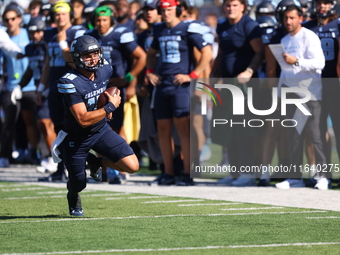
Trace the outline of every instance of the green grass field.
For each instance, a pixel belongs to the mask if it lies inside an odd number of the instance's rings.
[[[130,254],[319,254],[339,254],[340,248],[340,212],[322,210],[308,209],[202,199],[185,198],[128,193],[120,193],[86,190],[81,194],[86,217],[76,218],[68,215],[66,196],[66,188],[55,188],[0,182],[0,254]]]

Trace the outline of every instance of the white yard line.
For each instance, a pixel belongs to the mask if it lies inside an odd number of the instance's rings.
[[[1,255],[44,255],[65,254],[75,254],[96,253],[100,253],[123,252],[138,252],[169,251],[192,250],[199,250],[220,249],[224,249],[233,248],[231,249],[240,248],[258,248],[277,247],[298,246],[302,246],[325,245],[339,245],[340,242],[320,242],[316,243],[290,243],[274,244],[252,245],[239,245],[221,246],[217,246],[195,247],[185,247],[167,248],[145,249],[121,249],[99,250],[77,251],[62,251],[58,252],[30,253],[10,253],[0,254]]]
[[[53,196],[45,196],[27,197],[16,197],[2,198],[7,200],[24,199],[31,199],[48,198],[63,198],[66,196],[64,195],[57,195]],[[92,197],[109,196],[107,197],[113,196],[124,195],[124,193],[121,194],[118,194],[111,193],[107,194],[95,194],[81,195],[81,197]],[[126,194],[128,194],[129,193],[125,193]]]
[[[234,203],[230,202],[232,203],[209,203],[203,204],[205,203],[195,204],[180,204],[176,206],[208,206],[223,205],[232,205],[241,204],[245,204],[243,203]]]
[[[28,187],[26,188],[17,188],[3,189],[0,191],[6,192],[21,191],[27,191],[42,190],[47,188],[41,187]]]
[[[133,219],[159,218],[180,217],[199,217],[222,216],[235,216],[250,215],[273,214],[289,214],[312,213],[325,213],[328,211],[307,211],[289,212],[285,212],[281,211],[279,212],[260,212],[242,213],[238,213],[226,214],[222,213],[214,214],[183,214],[167,215],[163,215],[141,216],[137,216],[117,217],[95,218],[83,218],[81,217],[77,218],[73,217],[60,219],[42,220],[22,221],[0,221],[0,224],[15,223],[32,223],[51,222],[74,221],[81,221],[104,220],[110,220]]]
[[[112,200],[127,199],[142,199],[157,198],[163,198],[167,196],[138,196],[136,197],[118,197],[110,198],[106,198],[106,200]]]
[[[224,211],[231,210],[259,210],[274,209],[281,209],[285,207],[252,207],[248,208],[223,208],[218,210],[226,210]]]
[[[65,189],[66,190],[58,191],[49,191],[41,192],[37,192],[37,194],[67,194],[67,190]],[[92,192],[94,191],[87,190],[83,190],[82,193],[88,192]]]
[[[340,217],[336,216],[328,216],[326,217],[306,217],[306,219],[335,219],[340,218]]]
[[[204,201],[203,199],[199,200],[200,199],[197,199],[193,200],[170,200],[156,201],[152,201],[140,202],[143,204],[159,203],[170,203],[185,202],[194,202],[198,201],[196,202]]]
[[[19,187],[26,186],[26,184],[21,183],[19,184],[12,184],[4,185],[0,185],[0,188],[4,188]]]

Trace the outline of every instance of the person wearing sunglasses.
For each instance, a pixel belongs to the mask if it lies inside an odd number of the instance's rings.
[[[0,167],[9,167],[9,160],[11,159],[13,130],[14,130],[21,110],[21,112],[26,125],[28,126],[30,121],[26,114],[30,111],[29,108],[35,105],[35,92],[36,88],[32,79],[21,89],[19,83],[27,67],[29,62],[27,58],[17,59],[9,55],[4,55],[5,65],[7,72],[7,80],[3,84],[0,103],[1,102],[4,113],[4,120],[0,138],[1,147],[0,152]],[[13,3],[8,5],[5,9],[2,17],[9,37],[12,42],[16,44],[19,48],[24,53],[25,46],[29,43],[29,38],[26,29],[21,28],[22,17],[24,13],[23,9],[18,5]],[[30,148],[31,148],[28,155],[30,163],[38,163],[37,152],[37,145],[33,140],[29,140]],[[17,139],[18,142],[21,139]]]

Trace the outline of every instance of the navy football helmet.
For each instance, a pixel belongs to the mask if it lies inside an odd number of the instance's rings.
[[[76,67],[79,69],[88,70],[86,71],[94,72],[99,69],[103,67],[104,61],[102,52],[102,48],[99,43],[94,37],[88,35],[84,35],[79,37],[74,40],[71,46],[70,52],[69,52]],[[98,52],[99,59],[98,63],[94,66],[90,66],[87,62],[83,60],[82,55],[86,53],[90,53],[93,52]]]
[[[335,7],[337,3],[337,1],[335,0],[314,0],[312,6],[313,4],[313,14],[314,14],[319,18],[325,18],[332,15],[336,13]],[[321,13],[317,11],[317,4],[322,2],[330,3],[331,4],[331,8],[325,13]]]
[[[297,0],[282,0],[278,5],[276,9],[275,15],[278,22],[280,22],[282,25],[283,19],[283,14],[287,7],[290,6],[295,6],[301,14],[301,15],[303,14],[302,7],[299,1]]]
[[[258,22],[260,27],[264,29],[267,28],[275,28],[277,26],[277,22],[275,18],[270,16],[261,16],[263,17],[259,17]]]
[[[42,16],[38,16],[31,18],[27,26],[27,30],[30,32],[40,31],[44,31],[46,28],[46,26],[45,21],[44,21]]]
[[[261,2],[256,6],[256,11],[255,11],[257,22],[261,15],[262,16],[267,15],[274,16],[275,14],[276,9],[277,5],[275,2],[269,0],[265,0]]]

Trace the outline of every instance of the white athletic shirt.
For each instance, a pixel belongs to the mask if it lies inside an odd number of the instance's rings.
[[[296,87],[308,89],[312,95],[311,99],[312,101],[321,100],[322,95],[321,71],[325,65],[325,59],[320,40],[318,36],[312,31],[303,27],[302,27],[298,33],[292,36],[288,34],[281,39],[281,43],[284,46],[286,53],[295,57],[299,60],[299,66],[292,65],[293,68],[288,70],[282,70],[280,75],[279,88],[279,96],[281,96],[281,85],[284,84],[289,87]],[[305,97],[302,93],[300,96]]]
[[[21,50],[17,44],[12,41],[6,31],[1,28],[0,29],[0,50],[2,50],[7,54],[8,54],[12,57],[16,58],[17,54],[21,52]]]

